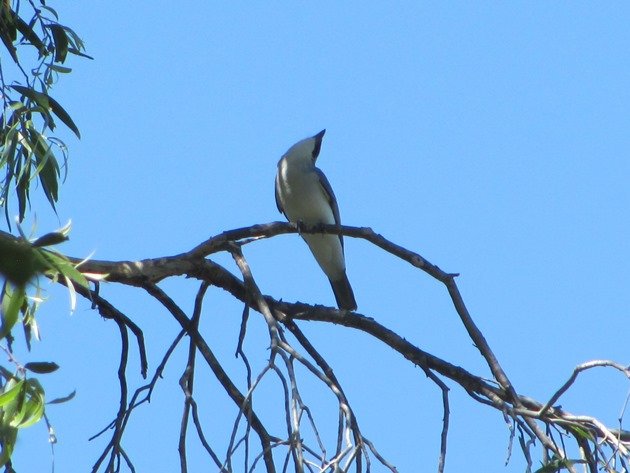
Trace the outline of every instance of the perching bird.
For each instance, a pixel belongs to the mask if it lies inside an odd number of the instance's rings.
[[[337,202],[333,191],[325,175],[315,165],[321,146],[325,129],[313,136],[300,141],[294,145],[283,155],[278,164],[278,169],[275,181],[275,197],[278,210],[285,215],[290,222],[302,224],[309,227],[321,224],[341,224]],[[342,235],[328,234],[302,234],[318,263],[330,281],[339,310],[355,310],[357,306],[352,289],[346,274]]]

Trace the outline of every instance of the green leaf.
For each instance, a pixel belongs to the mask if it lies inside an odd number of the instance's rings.
[[[66,110],[53,98],[46,94],[24,86],[16,85],[11,85],[12,88],[24,96],[32,100],[43,109],[43,115],[47,114],[50,109],[70,130],[74,132],[77,137],[80,138],[80,131]]]
[[[0,376],[4,377],[7,381],[7,383],[14,382],[18,381],[17,380],[16,376],[10,371],[4,367],[0,365]],[[6,385],[5,384],[4,389],[6,389]]]
[[[68,67],[58,65],[54,64],[52,64],[48,65],[49,68],[59,73],[68,73],[72,72],[72,69]]]
[[[53,362],[30,362],[23,365],[26,369],[37,374],[48,374],[53,372],[59,369],[59,365]]]
[[[59,404],[67,402],[71,400],[75,397],[76,393],[76,389],[69,394],[69,395],[51,400],[52,401],[47,402],[47,404]]]
[[[53,38],[55,45],[55,56],[54,58],[55,62],[59,62],[63,63],[65,61],[68,51],[68,39],[66,33],[64,29],[61,25],[57,24],[47,25],[51,30]]]
[[[15,190],[17,195],[18,203],[18,218],[21,223],[24,218],[26,210],[26,205],[29,200],[30,184],[30,166],[26,165],[27,166],[23,166],[23,172],[20,177],[16,185]]]
[[[21,419],[18,423],[15,419],[12,426],[20,428],[26,428],[38,422],[43,416],[45,408],[44,398],[39,396],[30,399],[25,403],[21,412],[20,413]]]
[[[555,473],[559,471],[561,467],[560,467],[555,463],[550,463],[546,465],[545,465],[539,469],[534,472],[535,473]]]
[[[74,30],[67,26],[64,26],[65,31],[69,41],[71,44],[71,46],[75,48],[80,50],[84,50],[85,48],[84,44],[82,40],[76,33]]]
[[[53,8],[43,4],[42,4],[38,7],[44,9],[50,12],[55,18],[57,21],[59,18],[58,13]]]
[[[0,24],[2,28],[3,33],[7,35],[11,40],[11,41],[15,41],[17,37],[16,33],[16,29],[14,23],[15,14],[10,7],[9,3],[11,3],[4,0],[0,6]]]
[[[4,392],[0,396],[0,407],[3,407],[15,400],[20,391],[25,380],[20,380],[16,382],[12,379],[5,385]]]
[[[5,286],[4,296],[2,302],[2,306],[3,310],[2,315],[2,326],[0,330],[0,339],[4,338],[8,335],[18,319],[18,314],[25,300],[25,290],[21,287],[16,287],[11,293]]]
[[[580,459],[574,460],[554,457],[552,460],[545,464],[534,473],[555,473],[563,469],[568,469],[572,467],[576,464],[582,464],[586,462]]]
[[[5,466],[6,464],[11,458],[17,437],[17,429],[5,426],[0,430],[0,440],[2,444],[2,450],[0,454],[0,467]]]
[[[61,274],[72,281],[86,288],[89,287],[88,281],[85,277],[72,263],[62,256],[47,250],[40,250],[39,253],[47,262],[49,267],[53,268]]]
[[[21,409],[10,423],[10,427],[21,428],[26,428],[36,423],[42,418],[44,411],[44,402],[38,398],[33,398],[24,403]]]
[[[19,380],[12,378],[7,385],[19,384],[19,388],[16,393],[2,408],[3,414],[1,419],[0,430],[10,426],[11,428],[16,426],[11,424],[13,423],[23,407],[26,400],[27,388],[26,380],[23,379]]]
[[[43,190],[53,209],[58,199],[58,186],[59,168],[55,159],[52,153],[52,147],[47,143],[39,132],[30,127],[29,132],[32,151],[35,156],[38,166],[37,171]]]
[[[577,437],[579,437],[586,440],[594,440],[595,438],[592,432],[589,431],[581,427],[576,425],[571,425],[570,428],[571,432]]]
[[[47,111],[50,107],[49,98],[47,94],[42,93],[28,87],[17,85],[11,85],[11,87],[22,95],[34,101],[39,105]]]
[[[35,240],[32,244],[35,247],[42,247],[56,245],[68,240],[68,236],[60,232],[51,232],[42,236]]]
[[[28,40],[32,45],[38,49],[40,56],[43,56],[47,54],[47,49],[42,41],[32,28],[31,26],[26,23],[23,19],[16,15],[15,20],[16,26],[24,38]]]
[[[11,56],[16,63],[19,63],[19,58],[18,60],[16,49],[9,35],[7,30],[4,28],[0,28],[0,38],[9,52]]]
[[[22,287],[39,272],[44,270],[47,266],[45,261],[41,261],[41,258],[28,242],[13,237],[9,235],[0,234],[0,273],[18,287]]]
[[[44,413],[44,391],[41,385],[37,379],[32,378],[24,381],[20,394],[24,394],[21,400],[18,396],[18,401],[6,409],[5,412],[7,419],[3,419],[3,424],[8,420],[9,427],[22,428],[30,426],[40,420]]]
[[[56,100],[49,96],[48,96],[50,108],[55,115],[72,131],[73,131],[78,138],[81,138],[80,133],[78,128],[70,116]]]
[[[82,52],[78,49],[74,48],[69,48],[69,52],[77,56],[93,60],[94,59],[93,57]]]
[[[74,311],[76,307],[76,294],[75,283],[85,288],[89,288],[89,284],[86,278],[71,262],[61,255],[48,250],[41,249],[38,253],[47,266],[53,269],[53,272],[52,276],[56,279],[59,274],[64,278],[68,291],[70,299],[70,307],[71,311]]]
[[[39,328],[36,320],[34,316],[37,310],[39,303],[38,301],[33,301],[33,303],[27,306],[27,308],[22,317],[22,325],[24,332],[25,340],[28,351],[31,351],[31,341],[33,337],[37,340],[40,340]]]

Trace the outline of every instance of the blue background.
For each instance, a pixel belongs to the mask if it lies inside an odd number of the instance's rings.
[[[345,225],[367,226],[451,272],[461,273],[458,282],[468,307],[519,392],[546,401],[581,361],[607,357],[628,364],[629,161],[630,59],[630,5],[619,2],[203,2],[125,2],[116,0],[58,4],[61,19],[83,38],[94,61],[71,59],[74,70],[53,89],[53,95],[71,113],[83,133],[80,141],[62,132],[70,148],[69,176],[62,188],[57,218],[38,200],[33,205],[39,235],[73,220],[72,239],[61,248],[72,256],[132,260],[181,253],[222,230],[282,219],[274,204],[273,183],[277,160],[292,143],[327,128],[319,163],[335,189]],[[436,470],[442,416],[440,392],[419,369],[368,336],[335,326],[302,322],[303,329],[332,364],[358,416],[362,431],[401,472]],[[86,441],[112,419],[117,409],[118,330],[82,301],[71,316],[65,292],[43,282],[48,298],[39,315],[43,339],[24,360],[55,360],[62,369],[43,379],[49,399],[78,390],[74,401],[46,409],[60,439],[54,452],[55,471],[89,471],[107,440]],[[346,260],[360,312],[391,328],[422,349],[488,378],[488,370],[460,323],[444,288],[430,277],[361,240],[346,239]],[[506,466],[509,431],[501,414],[475,402],[451,382],[451,421],[446,471],[525,471],[518,444]],[[176,351],[150,403],[136,410],[124,444],[138,471],[178,471],[177,443],[183,398],[177,383],[185,365],[186,343]],[[295,234],[247,245],[244,250],[262,292],[284,300],[333,305],[332,291],[304,243]],[[615,428],[629,388],[621,373],[601,369],[585,373],[559,402],[570,412],[597,416]],[[176,324],[160,306],[138,290],[106,284],[100,293],[144,328],[152,370],[178,331]],[[242,308],[225,293],[209,289],[201,326],[212,348],[243,387],[243,366],[234,356]],[[196,390],[208,438],[223,455],[235,413],[230,402],[206,370],[198,376]],[[15,451],[17,471],[49,471],[51,459],[44,423],[26,429]],[[304,400],[312,404],[323,427],[336,432],[336,400],[301,370]],[[279,382],[269,377],[254,400],[259,411],[283,434]],[[268,341],[262,317],[252,314],[246,345],[250,359],[259,370],[266,363]],[[181,280],[162,284],[190,314],[197,283]],[[208,458],[191,437],[189,472],[212,471]],[[143,385],[133,347],[128,378],[132,389]],[[229,256],[217,260],[234,269]]]

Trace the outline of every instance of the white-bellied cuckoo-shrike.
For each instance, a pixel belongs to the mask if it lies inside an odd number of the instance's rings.
[[[340,225],[340,217],[336,198],[328,180],[321,170],[315,166],[320,151],[325,129],[313,136],[302,140],[292,146],[280,159],[275,182],[275,198],[278,209],[290,222],[310,227],[321,224]],[[352,289],[346,274],[343,241],[342,235],[330,234],[301,234],[308,245],[316,260],[330,281],[338,307],[343,310],[355,310],[357,306]]]

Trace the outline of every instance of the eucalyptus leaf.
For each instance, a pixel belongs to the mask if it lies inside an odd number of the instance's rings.
[[[58,398],[56,398],[52,400],[47,402],[47,404],[59,404],[67,402],[73,399],[76,395],[76,390],[73,390],[71,393],[66,396]]]
[[[0,234],[0,273],[15,285],[19,287],[23,286],[39,272],[44,270],[47,266],[46,262],[42,261],[36,250],[26,241],[14,237],[8,234]]]
[[[12,88],[24,96],[32,100],[44,110],[37,110],[44,115],[48,115],[48,110],[52,111],[70,130],[74,132],[77,137],[80,138],[80,131],[66,110],[53,98],[47,94],[35,90],[31,88],[19,85],[11,85]]]
[[[59,168],[52,152],[52,147],[46,143],[41,134],[33,129],[29,129],[30,140],[35,158],[38,165],[38,174],[44,193],[52,207],[55,208],[55,204],[58,199],[58,186]]]
[[[16,15],[15,22],[16,26],[24,38],[28,40],[32,45],[38,49],[40,56],[43,56],[47,54],[47,49],[42,41],[32,28],[31,26],[26,23],[23,19]]]
[[[78,284],[86,288],[88,287],[88,282],[84,275],[77,269],[75,267],[72,263],[62,256],[51,251],[45,250],[40,250],[39,253],[48,263],[49,267],[53,268],[65,277]]]
[[[79,129],[78,128],[70,116],[60,104],[56,100],[51,97],[47,97],[49,98],[50,107],[52,111],[69,129],[73,131],[78,138],[81,138]]]
[[[93,60],[94,58],[91,56],[82,52],[78,49],[74,48],[69,48],[69,52],[77,56],[83,57],[84,58]]]
[[[54,64],[50,64],[48,67],[56,72],[60,73],[64,73],[64,74],[72,72],[72,69],[68,67],[58,65]]]
[[[55,18],[57,21],[59,18],[57,11],[51,7],[43,4],[42,4],[38,7],[45,10],[46,10],[52,14]]]
[[[24,402],[18,402],[16,411],[9,423],[10,427],[24,428],[32,425],[40,420],[44,414],[45,396],[43,388],[37,379],[29,378],[23,383]]]
[[[47,110],[50,108],[49,97],[48,95],[37,91],[31,88],[19,85],[11,85],[11,89],[12,88],[24,96],[32,100],[42,107]]]
[[[5,385],[5,389],[0,396],[0,407],[3,407],[15,400],[21,389],[24,382],[24,380],[20,380],[15,383],[10,382]]]
[[[18,430],[14,428],[8,426],[4,426],[0,431],[0,439],[2,446],[2,450],[0,454],[0,467],[6,465],[11,458],[17,437]]]
[[[0,38],[14,61],[14,62],[19,63],[19,60],[17,54],[16,49],[11,39],[7,33],[4,29],[0,29]]]
[[[23,303],[25,300],[25,290],[21,287],[16,287],[11,293],[5,286],[4,296],[2,302],[2,306],[3,310],[2,315],[2,326],[0,330],[0,339],[4,338],[8,335],[18,319],[18,315]]]
[[[29,362],[24,365],[24,368],[32,372],[39,374],[48,374],[53,372],[59,369],[59,365],[53,362]]]
[[[14,427],[23,428],[31,426],[40,420],[44,414],[45,404],[43,395],[35,394],[29,400],[25,402],[19,414],[11,424]],[[16,420],[19,418],[19,422]]]
[[[18,218],[20,222],[23,221],[26,211],[26,205],[29,200],[30,182],[30,166],[25,166],[24,173],[20,177],[17,183],[15,188],[17,196],[18,202]]]
[[[67,57],[68,49],[68,39],[66,33],[64,29],[61,25],[57,24],[53,24],[48,26],[51,31],[55,45],[55,56],[54,58],[55,62],[59,62],[63,63]]]
[[[60,232],[50,232],[36,239],[32,244],[33,246],[38,247],[42,247],[55,245],[59,244],[68,240],[68,236]]]

